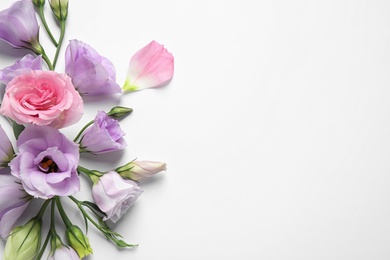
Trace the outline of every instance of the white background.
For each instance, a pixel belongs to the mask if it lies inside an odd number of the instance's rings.
[[[127,94],[123,97],[90,99],[86,101],[86,111],[81,123],[62,131],[72,136],[101,109],[107,110],[117,104],[133,107],[134,113],[122,122],[128,144],[126,151],[107,156],[84,156],[82,162],[86,166],[106,170],[134,159],[166,161],[169,171],[141,184],[144,192],[135,205],[114,228],[123,235],[126,241],[141,244],[136,250],[118,250],[91,228],[89,236],[95,254],[85,259],[179,260],[220,259],[275,259],[280,260],[343,259],[390,259],[390,14],[390,2],[383,0],[274,0],[232,0],[162,1],[152,0],[136,1],[70,0],[69,15],[65,46],[68,40],[75,38],[90,44],[101,54],[109,58],[116,66],[118,84],[124,84],[128,62],[132,54],[152,40],[163,43],[175,57],[175,77],[163,88]],[[14,50],[1,42],[1,67],[7,66],[27,51]],[[53,52],[42,29],[41,36],[50,56]],[[0,9],[8,7],[13,0],[1,0]],[[63,71],[65,61],[61,55],[57,71]],[[70,214],[71,219],[77,219],[78,214]],[[83,194],[89,194],[86,184]]]

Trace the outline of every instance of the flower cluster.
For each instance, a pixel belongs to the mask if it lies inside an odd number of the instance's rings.
[[[80,157],[83,153],[104,154],[126,148],[125,133],[121,128],[119,121],[131,113],[133,109],[120,106],[113,107],[109,112],[98,111],[94,118],[82,128],[74,139],[69,139],[59,130],[77,123],[84,115],[84,96],[99,95],[122,95],[132,91],[162,86],[172,79],[174,67],[173,56],[160,44],[155,41],[151,42],[136,53],[130,60],[126,79],[122,88],[117,84],[114,64],[88,44],[76,39],[70,41],[65,52],[65,73],[56,72],[55,69],[64,37],[69,4],[68,0],[48,0],[52,13],[58,22],[60,34],[56,39],[45,19],[45,0],[18,0],[8,8],[0,12],[0,39],[17,48],[26,49],[33,52],[22,57],[13,64],[0,70],[0,82],[5,89],[0,108],[0,114],[10,120],[16,141],[14,143],[0,125],[0,235],[6,242],[3,259],[40,259],[44,254],[49,243],[51,249],[46,253],[49,259],[80,259],[92,253],[92,249],[88,238],[80,227],[72,223],[62,204],[62,199],[69,198],[79,210],[83,218],[98,229],[106,238],[120,247],[136,247],[122,240],[120,235],[109,228],[106,221],[117,222],[136,201],[143,191],[140,185],[140,181],[166,169],[166,164],[161,162],[131,160],[126,164],[104,172],[80,166]],[[80,179],[82,175],[92,182],[91,192],[93,201],[80,201],[75,196],[80,190]],[[44,29],[55,49],[54,58],[49,58],[40,42],[40,27]],[[42,219],[45,214],[50,214],[50,228],[45,237],[42,233]],[[58,223],[55,216],[60,216],[66,236],[63,238],[57,233]]]

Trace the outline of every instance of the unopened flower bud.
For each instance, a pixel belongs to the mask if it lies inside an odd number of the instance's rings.
[[[114,106],[107,114],[107,115],[115,119],[119,119],[128,115],[133,112],[132,108],[130,108],[119,106]]]
[[[13,229],[7,241],[4,252],[4,260],[17,260],[34,259],[39,250],[40,246],[41,234],[41,222],[36,220],[37,219],[33,219],[23,226],[19,226]]]
[[[136,181],[144,179],[153,176],[153,175],[162,171],[166,170],[166,164],[162,162],[148,161],[131,161],[131,162],[125,165],[119,167],[114,170],[119,173],[123,178],[128,178]]]
[[[45,2],[45,0],[32,0],[33,4],[38,7],[40,7],[44,6]]]
[[[47,259],[49,260],[64,259],[72,259],[70,260],[80,259],[78,255],[74,249],[70,247],[64,245],[58,235],[56,235],[52,238],[51,243],[51,251]]]
[[[68,0],[49,0],[49,3],[53,12],[57,19],[61,21],[65,21],[67,17],[68,11]]]
[[[87,236],[85,236],[79,227],[75,225],[71,225],[67,230],[66,233],[70,246],[76,251],[80,258],[81,259],[86,256],[93,253],[91,246],[90,248],[90,246],[89,241]]]

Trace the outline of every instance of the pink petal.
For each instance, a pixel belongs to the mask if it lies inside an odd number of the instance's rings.
[[[126,91],[132,91],[162,86],[168,82],[173,77],[174,69],[174,58],[172,54],[168,52],[164,46],[154,41],[153,41],[141,49],[130,59],[127,77],[123,90]]]

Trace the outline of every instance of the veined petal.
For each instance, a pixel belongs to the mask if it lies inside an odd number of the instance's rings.
[[[136,53],[130,60],[128,70],[126,81],[123,87],[123,91],[132,91],[162,86],[163,85],[170,81],[173,76],[174,70],[174,58],[172,54],[168,52],[165,47],[154,40]]]

